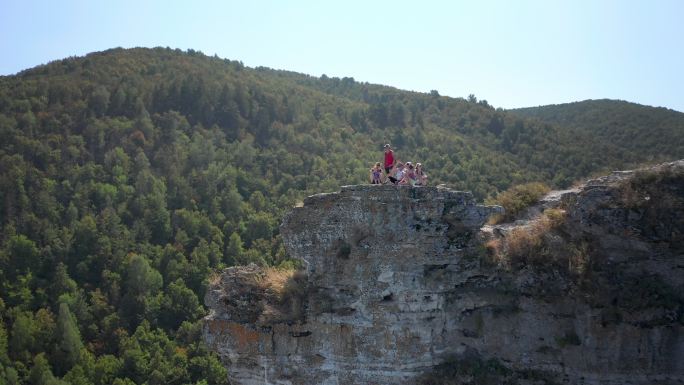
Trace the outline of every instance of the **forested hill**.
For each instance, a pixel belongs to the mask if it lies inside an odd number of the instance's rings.
[[[578,126],[551,123],[492,108],[484,101],[456,99],[357,82],[350,78],[316,78],[291,72],[248,68],[239,62],[204,56],[200,52],[159,49],[118,49],[57,61],[0,79],[0,374],[0,383],[51,384],[143,384],[225,383],[225,371],[198,341],[199,321],[205,311],[201,304],[209,274],[217,268],[234,264],[289,265],[276,228],[284,211],[310,193],[337,190],[340,185],[365,182],[371,163],[380,160],[382,144],[392,142],[400,159],[424,162],[432,184],[441,183],[473,191],[480,200],[514,184],[539,180],[562,187],[579,178],[603,169],[628,168],[632,163],[681,157],[681,117],[657,135],[643,151]]]
[[[684,152],[684,113],[660,107],[651,107],[623,101],[603,99],[604,100],[589,100],[564,104],[515,109],[509,111],[524,117],[537,118],[545,122],[556,124],[594,136],[599,140],[614,143],[634,154],[650,154],[650,149],[659,148],[664,155],[673,159],[681,157]]]

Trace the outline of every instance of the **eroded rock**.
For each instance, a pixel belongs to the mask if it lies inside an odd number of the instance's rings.
[[[683,232],[681,221],[666,219],[672,237],[664,242],[661,228],[657,239],[647,231],[634,230],[634,224],[654,214],[642,206],[642,217],[622,213],[626,206],[615,199],[621,178],[616,177],[548,198],[540,210],[561,205],[567,213],[566,222],[549,233],[560,248],[585,244],[587,270],[580,274],[562,258],[544,263],[502,264],[488,256],[483,242],[506,237],[511,231],[480,230],[488,216],[501,208],[477,205],[470,194],[437,187],[347,186],[337,193],[316,195],[306,199],[303,207],[293,209],[284,219],[280,230],[289,254],[304,261],[305,271],[297,287],[307,287],[299,302],[288,303],[257,284],[253,290],[249,287],[261,270],[254,266],[228,269],[210,288],[205,301],[212,311],[205,322],[204,339],[225,360],[232,384],[414,384],[446,359],[479,356],[518,374],[509,378],[524,379],[528,370],[545,376],[541,381],[576,384],[671,384],[684,382],[684,335],[680,288],[684,274],[684,257],[675,244]],[[678,215],[684,207],[676,179],[668,184],[676,201],[670,202],[670,215]],[[631,291],[647,298],[625,303]],[[294,305],[296,316],[287,316]],[[636,277],[644,282],[630,282]]]

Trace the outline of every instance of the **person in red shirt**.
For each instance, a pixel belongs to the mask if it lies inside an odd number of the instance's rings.
[[[384,163],[385,175],[389,175],[391,171],[395,165],[396,160],[395,159],[393,151],[391,148],[390,144],[385,144],[384,149]]]

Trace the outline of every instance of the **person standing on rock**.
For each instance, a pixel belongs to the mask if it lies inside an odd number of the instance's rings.
[[[391,148],[390,144],[385,144],[384,147],[384,162],[385,176],[389,176],[391,172],[395,165],[396,160],[394,156],[393,150]]]

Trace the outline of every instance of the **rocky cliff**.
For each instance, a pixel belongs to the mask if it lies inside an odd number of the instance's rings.
[[[488,217],[502,209],[477,205],[470,194],[437,187],[346,186],[338,193],[314,195],[285,217],[280,230],[290,256],[303,260],[304,271],[288,274],[253,266],[226,269],[211,285],[205,301],[212,311],[205,321],[204,339],[225,360],[232,384],[337,384],[484,383],[667,384],[684,383],[684,162],[680,161],[646,171],[619,173],[592,181],[577,189],[549,195],[517,222],[483,226]]]

